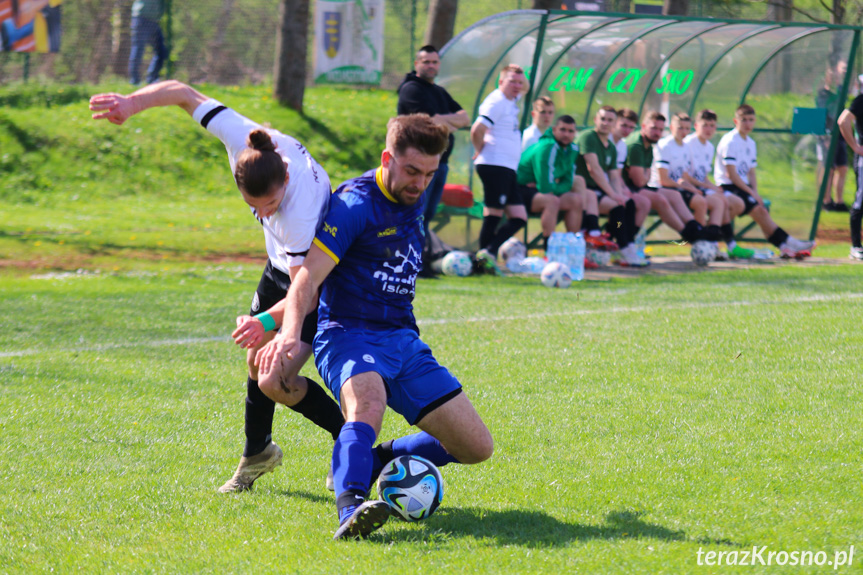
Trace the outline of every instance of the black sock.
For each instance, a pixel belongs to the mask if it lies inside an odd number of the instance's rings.
[[[734,224],[733,223],[723,224],[720,228],[722,235],[722,239],[726,244],[734,241]]]
[[[704,238],[709,241],[714,242],[718,242],[722,240],[724,236],[720,227],[716,225],[708,225],[704,230]]]
[[[589,232],[596,231],[600,231],[599,223],[599,219],[597,215],[589,214],[585,212],[583,214],[583,228]]]
[[[306,376],[307,388],[307,393],[299,402],[290,408],[330,433],[335,442],[344,423],[344,418],[338,404],[324,391],[322,387]]]
[[[526,225],[526,220],[518,218],[510,218],[502,225],[490,242],[486,247],[495,257],[501,245],[508,239],[513,236]]]
[[[487,248],[494,238],[498,226],[502,218],[498,216],[489,215],[484,217],[479,236],[479,249]]]
[[[611,236],[621,249],[625,248],[630,242],[628,230],[625,224],[626,210],[623,206],[617,206],[609,211],[607,226]]]
[[[779,247],[788,239],[789,235],[782,228],[778,227],[771,235],[767,241],[777,247]]]
[[[247,381],[247,397],[245,403],[245,429],[246,441],[243,456],[248,457],[261,453],[271,441],[273,416],[276,404],[258,388],[258,381],[249,377]]]
[[[625,223],[628,229],[629,239],[628,243],[632,243],[637,233],[638,227],[635,222],[636,206],[633,200],[629,199],[624,206],[625,210]]]
[[[542,236],[542,249],[545,251],[549,250],[548,249],[548,245],[549,237],[547,236]]]
[[[681,237],[686,241],[692,243],[701,239],[703,239],[703,229],[699,223],[693,219],[685,223],[684,229],[680,233]]]
[[[349,489],[338,495],[336,502],[338,514],[341,519],[343,513],[342,510],[349,507],[355,507],[363,503],[367,494],[354,489]]]
[[[861,223],[863,223],[863,209],[857,209],[852,207],[850,211],[850,231],[852,246],[855,247],[861,247]]]

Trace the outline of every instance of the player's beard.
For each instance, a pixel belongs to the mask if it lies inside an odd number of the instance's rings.
[[[413,187],[407,186],[398,192],[393,194],[400,204],[410,206],[414,205],[421,199],[423,191]]]

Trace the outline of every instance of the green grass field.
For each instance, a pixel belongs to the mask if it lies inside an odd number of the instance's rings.
[[[495,455],[482,465],[445,467],[446,495],[439,513],[421,524],[390,523],[366,542],[331,542],[336,523],[333,495],[323,487],[332,445],[329,436],[286,409],[277,409],[274,436],[285,452],[285,464],[247,494],[224,496],[215,492],[235,468],[243,442],[244,355],[228,338],[236,315],[246,312],[265,260],[261,231],[232,186],[223,148],[178,110],[152,110],[121,128],[88,121],[87,95],[124,86],[51,88],[33,85],[0,88],[0,350],[0,573],[377,573],[430,571],[449,573],[827,573],[833,566],[698,566],[699,551],[731,553],[766,547],[766,552],[824,552],[826,561],[863,544],[861,399],[863,289],[861,267],[847,262],[847,243],[822,243],[815,255],[836,260],[820,266],[770,263],[746,268],[580,282],[568,290],[547,290],[531,277],[420,280],[415,308],[424,339],[464,385],[496,439]],[[337,182],[376,165],[383,126],[396,103],[393,93],[313,89],[307,98],[316,119],[276,108],[263,88],[205,88],[206,92],[278,128],[297,134]],[[388,413],[381,439],[411,432],[400,416]],[[863,553],[859,550],[838,572],[863,573]],[[829,229],[847,229],[847,214],[824,214]],[[683,247],[655,245],[654,255],[684,254]]]
[[[368,542],[331,542],[336,522],[333,499],[324,485],[331,439],[286,409],[276,410],[275,438],[286,451],[286,465],[258,482],[253,493],[226,497],[214,491],[232,472],[242,445],[243,359],[227,337],[236,314],[245,312],[260,266],[199,264],[121,273],[21,274],[3,277],[0,412],[3,496],[0,500],[0,570],[11,572],[214,572],[369,573],[424,569],[457,572],[695,573],[698,550],[731,551],[763,546],[775,551],[840,551],[863,542],[863,518],[859,495],[863,437],[859,421],[863,299],[858,268],[850,265],[813,268],[793,266],[580,284],[566,291],[543,289],[535,279],[481,277],[420,282],[416,304],[421,330],[439,359],[459,377],[495,436],[496,454],[486,464],[443,467],[447,493],[441,511],[422,524],[390,523]],[[390,412],[381,437],[407,434],[407,424]],[[721,572],[817,572],[775,566],[768,568],[722,568]]]

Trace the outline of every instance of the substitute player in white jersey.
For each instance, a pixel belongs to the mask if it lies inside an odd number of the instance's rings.
[[[749,214],[758,225],[769,242],[778,247],[782,256],[798,258],[809,255],[815,244],[811,241],[799,240],[791,236],[774,222],[757,191],[757,149],[751,134],[755,126],[756,116],[754,108],[746,103],[737,108],[734,118],[735,129],[723,136],[718,146],[714,164],[714,180],[724,189],[726,194],[732,194],[741,198],[745,206],[743,214]]]
[[[741,214],[744,209],[743,201],[736,195],[725,195],[723,189],[710,180],[714,160],[715,148],[711,141],[716,132],[717,122],[717,114],[711,110],[705,109],[696,116],[695,127],[695,132],[685,137],[684,141],[690,152],[690,166],[688,172],[692,179],[695,186],[699,188],[709,200],[714,197],[719,197],[724,201],[725,209],[720,228],[727,247],[727,256],[717,251],[717,259],[726,259],[730,257],[737,259],[751,259],[754,255],[754,250],[738,246],[734,238],[733,219]]]
[[[691,150],[684,142],[684,138],[689,135],[691,128],[691,118],[686,114],[678,113],[671,118],[671,134],[660,139],[654,147],[653,159],[648,187],[677,190],[686,204],[692,211],[696,221],[705,228],[706,237],[720,238],[720,227],[727,207],[723,196],[716,194],[706,196],[698,186],[698,181],[689,174],[691,166]],[[695,203],[694,198],[706,198]],[[708,210],[710,214],[709,224],[707,220]]]
[[[250,315],[238,317],[237,328],[232,335],[238,345],[247,349],[248,376],[245,415],[246,442],[242,458],[233,477],[220,488],[221,493],[249,490],[256,479],[281,464],[282,451],[271,439],[275,401],[285,404],[337,437],[344,420],[339,407],[316,382],[297,374],[311,354],[317,318],[316,312],[310,313],[304,325],[302,352],[281,366],[280,377],[258,383],[258,369],[254,362],[257,350],[274,337],[274,321],[267,313],[251,315],[269,308],[285,298],[292,279],[301,266],[327,209],[331,190],[328,175],[297,140],[275,130],[267,129],[186,85],[174,80],[150,85],[129,95],[101,94],[91,97],[90,104],[94,119],[105,119],[119,125],[141,111],[158,106],[179,106],[225,144],[232,173],[243,198],[263,228],[269,259],[253,299]]]

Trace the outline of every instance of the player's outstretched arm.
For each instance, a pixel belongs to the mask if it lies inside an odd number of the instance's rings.
[[[258,351],[255,360],[261,374],[267,374],[282,356],[292,359],[300,354],[301,334],[302,326],[306,316],[314,307],[319,291],[320,286],[336,265],[336,261],[313,243],[301,268],[292,282],[284,304],[284,321],[281,332],[270,342]]]
[[[282,299],[264,313],[257,316],[243,315],[236,318],[237,327],[231,335],[237,345],[243,348],[249,349],[259,346],[266,332],[277,329],[283,322],[287,299]],[[289,267],[289,274],[293,282],[302,265]],[[264,321],[270,322],[261,318],[268,314],[272,322],[266,328]]]
[[[187,85],[177,81],[172,80],[149,85],[129,95],[113,93],[98,94],[91,97],[88,108],[95,113],[91,117],[96,120],[105,119],[120,126],[133,115],[150,108],[164,106],[178,106],[191,115],[198,106],[207,100],[207,97]]]

